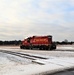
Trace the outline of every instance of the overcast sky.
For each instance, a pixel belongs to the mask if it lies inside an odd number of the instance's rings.
[[[66,39],[70,41],[74,41],[74,0],[0,0],[0,40],[22,40],[27,37],[29,36],[38,35],[51,35],[53,36],[53,40],[58,41],[62,41]]]

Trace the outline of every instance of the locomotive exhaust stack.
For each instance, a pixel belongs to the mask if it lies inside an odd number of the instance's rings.
[[[36,36],[28,37],[28,38],[23,40],[21,43],[20,48],[23,49],[31,49],[36,48],[42,50],[51,50],[56,49],[56,45],[52,42],[52,36],[50,35],[48,36]]]

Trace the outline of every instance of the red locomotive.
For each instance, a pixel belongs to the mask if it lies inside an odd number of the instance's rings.
[[[56,45],[52,42],[52,36],[50,35],[48,36],[36,36],[28,37],[28,38],[23,40],[20,47],[22,49],[31,49],[36,48],[42,50],[42,49],[47,50],[49,50],[56,49]]]

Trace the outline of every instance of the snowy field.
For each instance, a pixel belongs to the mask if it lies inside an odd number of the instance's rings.
[[[58,71],[65,70],[63,69],[73,68],[74,66],[74,53],[73,51],[69,52],[71,51],[61,51],[61,49],[64,50],[68,50],[66,49],[70,50],[74,50],[74,46],[58,46],[56,51],[44,51],[30,50],[20,50],[19,47],[5,47],[1,46],[0,49],[1,50],[9,50],[18,52],[23,53],[23,52],[25,53],[32,54],[38,56],[46,57],[49,59],[42,59],[32,60],[24,58],[23,58],[16,56],[0,52],[0,75],[41,75],[51,73]],[[41,63],[41,64],[37,64],[37,63]],[[42,63],[44,65],[41,65]]]
[[[58,44],[57,49],[68,50],[74,50],[74,45],[59,45]]]

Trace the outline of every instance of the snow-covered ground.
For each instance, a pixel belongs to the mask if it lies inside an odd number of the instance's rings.
[[[65,69],[74,67],[74,57],[69,55],[65,57],[64,58],[65,54],[67,54],[68,53],[74,55],[74,52],[67,52],[65,51],[66,52],[61,51],[63,52],[63,56],[59,57],[60,56],[57,57],[57,55],[59,55],[61,55],[61,53],[59,54],[58,53],[58,51],[54,51],[49,52],[47,51],[45,55],[44,54],[42,55],[43,54],[40,55],[39,50],[38,52],[39,54],[35,53],[35,55],[33,50],[33,54],[33,55],[45,57],[49,59],[42,59],[32,60],[24,58],[23,58],[16,56],[4,53],[1,53],[0,51],[0,75],[42,75],[46,73],[50,73],[63,70]],[[58,49],[68,49],[70,48],[71,49],[70,47],[64,47],[64,48],[61,46],[62,47],[58,47]],[[53,52],[54,52],[54,55],[56,53],[58,54],[56,55],[55,56],[54,56],[47,53],[52,53],[53,54]],[[26,51],[20,51],[20,50],[18,47],[18,52],[24,52]],[[16,48],[12,48],[11,50],[12,50],[16,49],[15,51],[17,51],[17,50]],[[1,49],[0,47],[1,51],[3,49],[6,49],[2,47]],[[32,52],[30,53],[28,53],[29,51],[26,53],[31,54],[32,54]],[[7,48],[9,51],[10,49],[11,48]],[[44,51],[43,51],[44,53],[46,52]],[[39,63],[41,64],[36,64]],[[37,52],[36,50],[35,52]]]
[[[33,62],[36,62],[42,63],[45,65],[41,65],[32,63],[32,62],[31,60],[25,59],[15,56],[9,54],[1,53],[0,54],[0,75],[33,75],[37,74],[40,75],[38,74],[44,75],[42,74],[49,72],[47,73],[52,73],[53,72],[62,70],[68,68],[74,67],[74,58],[73,57],[71,58],[67,57],[69,58],[55,57],[50,57],[46,60],[34,60]]]
[[[56,49],[59,49],[66,50],[64,49],[69,50],[74,50],[74,45],[60,45],[56,47],[58,48]]]

